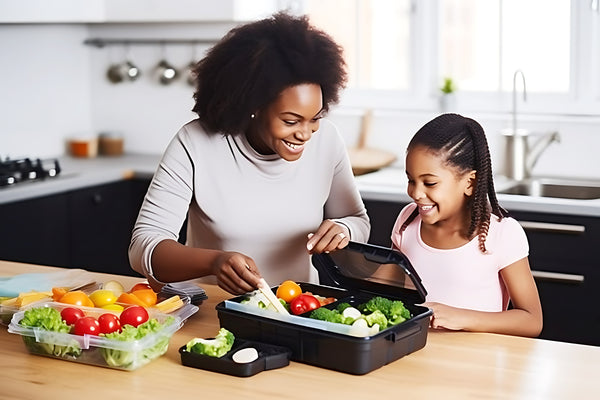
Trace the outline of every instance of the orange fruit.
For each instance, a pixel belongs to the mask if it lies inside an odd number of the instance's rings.
[[[139,298],[133,294],[124,292],[118,297],[117,302],[118,303],[129,305],[138,305],[144,307],[149,307],[149,305],[144,302]]]
[[[294,299],[301,294],[302,294],[302,290],[300,286],[295,282],[290,280],[286,280],[279,286],[276,292],[276,296],[281,299],[285,301],[286,303],[290,303]]]
[[[62,287],[53,287],[52,290],[52,296],[53,300],[57,302],[67,293],[67,289]]]
[[[87,294],[80,290],[71,291],[64,294],[57,302],[63,303],[86,307],[94,307],[94,303],[90,299]]]
[[[137,297],[143,302],[148,305],[151,306],[155,305],[157,302],[157,293],[155,292],[151,289],[141,289],[133,291],[132,290],[131,294]]]

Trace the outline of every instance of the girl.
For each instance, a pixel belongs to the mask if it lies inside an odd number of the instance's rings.
[[[529,267],[527,238],[521,226],[499,205],[495,194],[489,150],[483,128],[474,120],[455,114],[443,114],[424,125],[414,136],[408,146],[405,166],[408,179],[408,195],[415,201],[403,209],[397,219],[391,235],[393,246],[407,256],[420,276],[428,293],[425,305],[433,310],[431,326],[435,328],[499,333],[534,337],[539,335],[542,328],[542,311],[536,286]],[[508,309],[509,299],[512,306]]]
[[[344,142],[332,123],[323,118],[331,105],[336,103],[346,82],[346,73],[342,50],[327,34],[312,27],[306,17],[296,17],[282,13],[269,18],[236,27],[211,49],[195,68],[196,84],[194,112],[199,116],[181,128],[167,147],[147,193],[133,231],[128,255],[133,269],[146,276],[155,289],[164,283],[199,278],[208,279],[234,295],[244,293],[257,288],[261,275],[268,282],[279,283],[285,280],[317,282],[317,274],[310,262],[310,254],[333,250],[346,246],[349,240],[367,241],[370,225],[365,208],[355,183]],[[187,241],[185,245],[178,242],[178,234],[187,217]]]

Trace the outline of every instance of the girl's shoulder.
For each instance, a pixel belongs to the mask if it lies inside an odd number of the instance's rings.
[[[500,219],[495,215],[492,215],[490,219],[490,224],[488,232],[488,239],[495,241],[507,240],[507,239],[520,241],[527,240],[526,235],[524,230],[517,220],[510,216],[506,216]]]
[[[416,203],[410,203],[405,205],[400,212],[397,217],[393,229],[393,234],[401,234],[401,228],[404,223],[410,218],[413,213],[418,213],[417,207]],[[414,217],[412,217],[413,221],[411,223],[414,221]]]

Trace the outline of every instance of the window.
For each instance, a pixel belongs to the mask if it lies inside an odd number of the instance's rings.
[[[310,15],[311,21],[331,35],[344,49],[349,69],[349,86],[357,88],[390,90],[408,90],[410,82],[410,40],[411,6],[410,0],[365,0],[361,1],[335,0],[306,0],[305,5],[305,12]]]
[[[522,110],[526,112],[539,113],[600,114],[600,35],[600,0],[321,0],[304,0],[302,4],[313,23],[327,31],[344,47],[349,68],[350,80],[342,104],[353,106],[392,107],[429,110],[435,107],[443,77],[452,77],[458,89],[459,103],[468,109],[505,112],[513,89],[513,78],[517,70],[521,70],[525,77],[529,100]]]

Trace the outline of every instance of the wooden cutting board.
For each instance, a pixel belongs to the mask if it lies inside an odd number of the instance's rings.
[[[371,131],[373,114],[372,110],[368,109],[362,117],[362,124],[357,145],[348,149],[352,169],[355,176],[364,174],[376,171],[393,163],[397,158],[394,153],[380,149],[368,147],[367,142]]]

